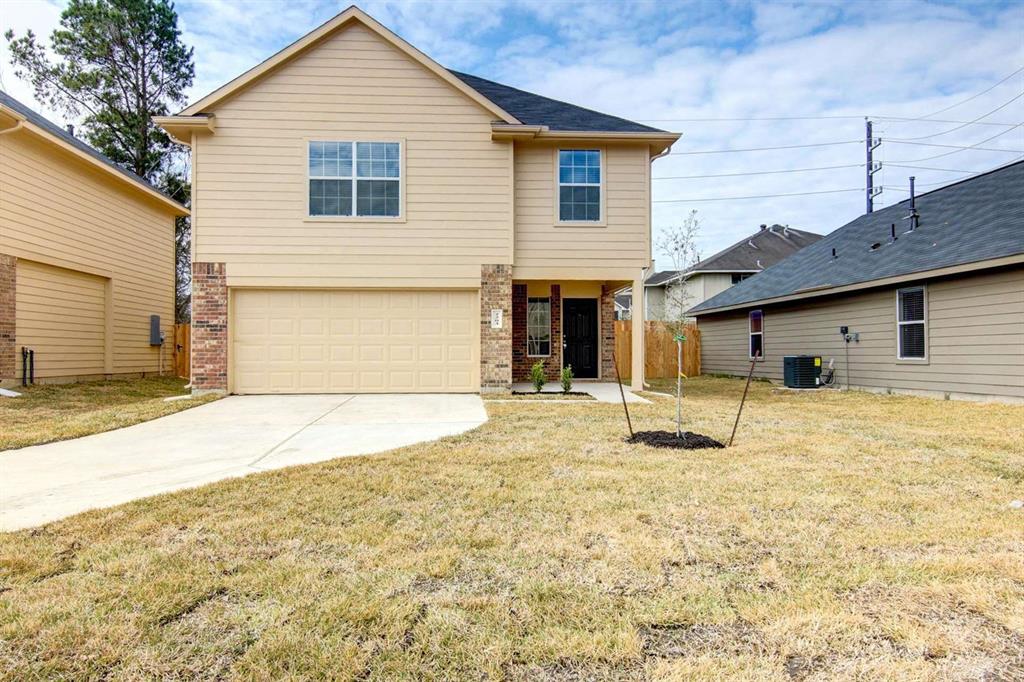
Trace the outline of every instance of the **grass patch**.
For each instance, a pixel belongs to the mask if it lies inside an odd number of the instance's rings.
[[[0,535],[0,669],[8,678],[127,679],[674,679],[1017,679],[1024,665],[1024,513],[1007,505],[1022,494],[1019,479],[998,474],[1024,468],[1024,408],[859,393],[773,394],[770,385],[754,384],[733,449],[676,452],[626,444],[622,406],[601,404],[556,415],[539,403],[488,403],[491,421],[473,432],[376,456],[349,458],[240,478],[81,515],[34,530]],[[688,380],[684,427],[725,440],[744,384],[737,379]],[[630,405],[636,429],[672,429],[674,400]]]
[[[40,384],[15,389],[23,394],[17,398],[0,398],[0,450],[4,450],[74,438],[119,428],[177,412],[214,400],[215,396],[205,396],[195,399],[165,402],[164,397],[185,394],[186,380],[172,377],[152,377],[140,379],[124,379],[64,384]]]

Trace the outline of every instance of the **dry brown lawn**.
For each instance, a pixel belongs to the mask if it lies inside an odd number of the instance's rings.
[[[678,453],[625,444],[621,406],[489,403],[490,422],[471,433],[393,452],[265,473],[84,514],[42,528],[0,536],[0,669],[11,679],[489,679],[1014,680],[1024,678],[1024,512],[1008,505],[1024,495],[1024,408],[835,392],[793,395],[755,383],[735,448]],[[742,381],[703,378],[688,381],[687,429],[727,439]],[[653,405],[631,406],[637,428],[671,428],[674,401],[661,397]]]
[[[17,398],[0,398],[0,450],[16,448],[79,437],[123,427],[180,411],[213,400],[213,396],[165,403],[164,398],[185,393],[186,380],[172,377],[151,377],[139,379],[124,379],[56,385],[37,385],[14,389],[23,394]]]

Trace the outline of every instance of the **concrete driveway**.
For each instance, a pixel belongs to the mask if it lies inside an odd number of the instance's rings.
[[[134,499],[257,472],[340,457],[374,453],[465,432],[484,423],[488,416],[478,395],[301,395],[297,396],[234,396],[161,418],[122,429],[66,441],[0,452],[0,531],[30,527],[93,508],[115,505]]]

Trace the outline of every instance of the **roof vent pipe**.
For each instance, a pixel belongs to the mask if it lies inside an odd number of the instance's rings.
[[[831,256],[832,260],[833,260],[837,259],[837,252],[835,247],[832,248]]]
[[[764,232],[767,228],[767,224],[761,224],[760,226],[760,230]]]
[[[73,136],[74,138],[75,133],[75,129],[73,124],[67,124],[66,129],[69,135]]]
[[[896,227],[895,223],[891,223],[890,238],[890,243],[894,243],[897,239],[896,232]]]
[[[919,225],[919,215],[916,208],[915,181],[915,176],[910,176],[909,180],[910,190],[910,215],[908,216],[910,220],[910,231],[914,231]]]

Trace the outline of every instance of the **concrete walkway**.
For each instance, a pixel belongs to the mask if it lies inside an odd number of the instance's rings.
[[[586,392],[595,398],[598,402],[613,403],[622,403],[622,397],[617,383],[593,381],[578,381],[573,384],[572,391]],[[650,403],[650,401],[631,392],[629,388],[623,386],[625,397],[627,403]],[[513,391],[530,392],[534,390],[532,384],[523,382],[513,384]],[[548,382],[543,387],[543,391],[561,391],[561,384],[554,382]]]
[[[0,452],[0,530],[11,530],[38,525],[89,509],[119,504],[130,500],[266,470],[348,456],[378,452],[465,432],[484,423],[488,416],[478,395],[302,395],[298,396],[234,396],[134,426],[72,440]]]

